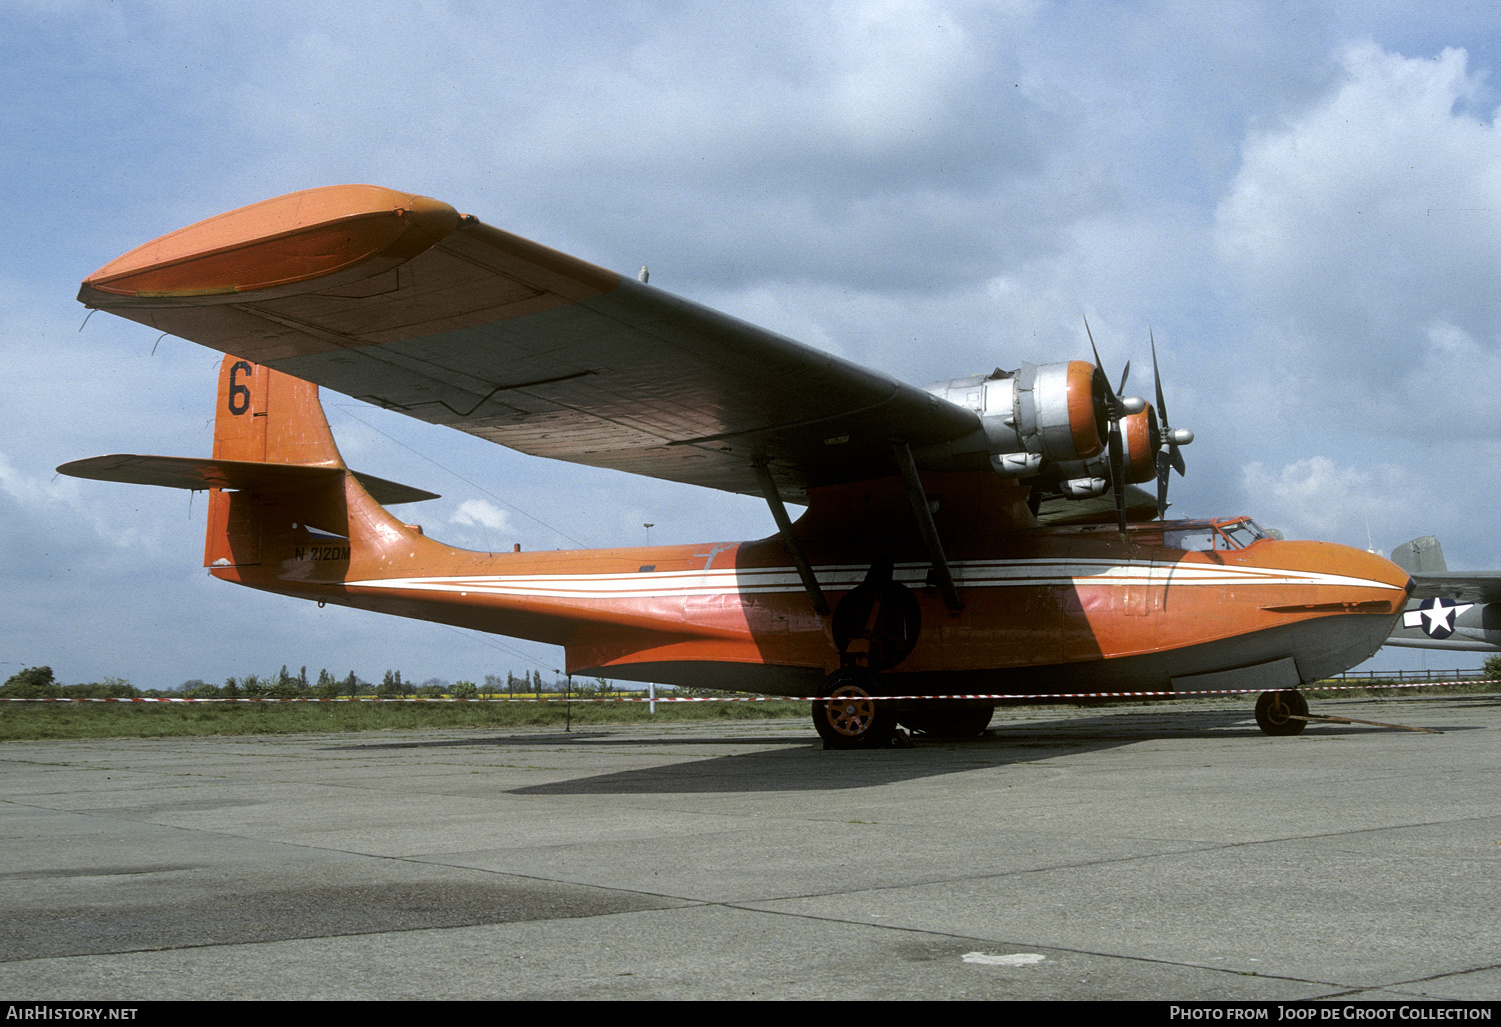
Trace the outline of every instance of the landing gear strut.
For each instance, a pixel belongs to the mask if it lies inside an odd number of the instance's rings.
[[[815,701],[812,705],[812,717],[815,729],[823,740],[827,749],[855,749],[883,747],[891,742],[898,728],[894,704],[875,701],[871,698],[875,675],[863,668],[847,667],[833,673],[826,680],[825,686],[828,695],[835,697],[830,701]]]
[[[1297,690],[1265,691],[1258,698],[1255,709],[1256,720],[1262,732],[1274,736],[1289,736],[1302,733],[1308,721],[1299,718],[1308,716],[1308,705],[1306,699]]]

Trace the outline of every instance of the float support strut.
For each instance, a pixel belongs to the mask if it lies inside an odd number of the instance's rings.
[[[829,615],[829,607],[804,551],[800,540],[795,534],[791,521],[774,480],[766,464],[759,462],[754,465],[761,489],[777,524],[781,538],[792,557],[804,586],[809,595],[814,610],[820,617]]]
[[[893,450],[896,461],[900,469],[921,535],[937,578],[937,585],[949,610],[954,613],[963,609],[964,604],[958,595],[925,492],[913,460],[909,445],[905,441],[894,445]]]

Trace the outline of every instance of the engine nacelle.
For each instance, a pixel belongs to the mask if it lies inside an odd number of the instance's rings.
[[[1142,483],[1156,479],[1156,455],[1161,446],[1161,436],[1157,415],[1149,404],[1141,412],[1129,415],[1121,419],[1121,428],[1126,470],[1126,480],[1131,483]]]
[[[1129,483],[1138,484],[1154,480],[1156,476],[1156,455],[1161,446],[1161,435],[1157,416],[1150,404],[1143,404],[1143,408],[1121,419],[1122,446],[1126,479]],[[1085,483],[1104,480],[1107,484],[1110,476],[1108,448],[1088,460],[1059,462],[1051,470],[1059,478],[1060,492],[1075,499],[1098,494],[1087,491],[1091,486]]]
[[[1074,361],[1045,365],[1024,365],[1015,372],[997,371],[988,376],[976,376],[935,383],[927,391],[979,414],[985,437],[985,447],[997,472],[1007,477],[1026,478],[1057,475],[1059,465],[1083,463],[1103,452],[1108,425],[1105,408],[1105,382],[1097,368],[1085,361]]]

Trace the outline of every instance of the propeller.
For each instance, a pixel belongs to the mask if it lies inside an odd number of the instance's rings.
[[[1123,372],[1119,390],[1112,390],[1103,369],[1095,342],[1086,317],[1084,321],[1103,389],[1105,413],[1108,421],[1109,477],[1114,497],[1119,529],[1123,537],[1127,534],[1126,495],[1126,472],[1120,419],[1130,414],[1138,413],[1146,407],[1144,401],[1134,398],[1123,399],[1119,394],[1124,388],[1129,375],[1130,365],[1128,361]]]
[[[1170,469],[1176,469],[1181,477],[1186,474],[1186,464],[1179,447],[1192,443],[1194,437],[1191,430],[1171,428],[1165,404],[1155,347],[1155,340],[1149,327],[1149,338],[1151,345],[1156,393],[1156,411],[1159,419],[1161,442],[1156,445],[1158,520],[1162,520],[1167,508],[1167,498]]]

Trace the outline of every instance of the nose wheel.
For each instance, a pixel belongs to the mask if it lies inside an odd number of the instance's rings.
[[[1306,699],[1296,690],[1265,691],[1258,698],[1255,709],[1256,720],[1262,732],[1274,736],[1289,736],[1301,733],[1307,724],[1308,707]]]
[[[874,675],[862,668],[844,668],[826,678],[827,701],[815,701],[812,705],[813,725],[828,749],[856,749],[881,747],[890,743],[896,732],[897,722],[894,704],[879,702],[872,698]]]

